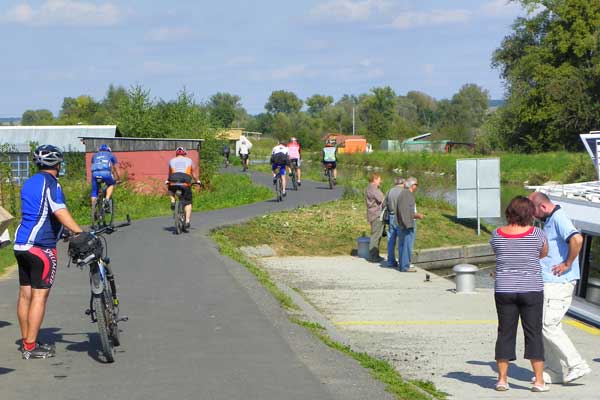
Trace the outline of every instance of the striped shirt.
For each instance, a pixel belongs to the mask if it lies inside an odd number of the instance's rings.
[[[531,227],[529,230],[521,234],[509,234],[502,231],[500,227],[494,230],[490,243],[496,255],[496,269],[495,292],[500,293],[513,293],[536,292],[543,291],[543,281],[539,259],[540,252],[547,241],[546,236],[542,230],[536,227]]]

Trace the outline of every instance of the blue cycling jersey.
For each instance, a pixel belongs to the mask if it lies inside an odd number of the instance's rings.
[[[111,172],[111,167],[117,164],[117,160],[115,156],[111,152],[105,151],[99,151],[92,157],[91,164],[91,171],[94,172],[106,171]]]
[[[62,231],[62,225],[53,214],[58,210],[66,208],[64,196],[60,185],[55,177],[49,173],[41,171],[34,175],[25,182],[21,190],[22,214],[21,224],[17,227],[14,250],[27,250],[34,246],[45,248],[55,248],[58,240]]]

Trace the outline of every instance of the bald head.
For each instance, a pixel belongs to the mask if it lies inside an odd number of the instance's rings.
[[[554,203],[551,201],[547,195],[541,192],[533,192],[527,197],[535,204],[535,217],[540,219],[548,217],[553,211],[555,207]]]

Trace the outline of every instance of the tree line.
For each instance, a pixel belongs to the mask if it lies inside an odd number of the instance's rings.
[[[139,85],[128,88],[110,85],[103,99],[97,100],[88,95],[64,98],[59,114],[56,118],[49,110],[28,110],[23,113],[21,125],[64,124],[116,124],[125,136],[170,137],[184,137],[201,136],[207,132],[230,127],[241,127],[249,131],[257,131],[282,139],[297,136],[307,148],[321,146],[321,138],[326,132],[353,133],[366,136],[373,144],[385,139],[403,139],[426,132],[432,132],[434,137],[451,139],[459,141],[472,141],[486,118],[489,99],[487,91],[473,84],[465,84],[451,99],[437,100],[423,92],[413,91],[398,96],[391,87],[375,87],[368,93],[357,95],[344,95],[336,101],[330,95],[316,94],[302,101],[294,92],[282,90],[273,91],[264,106],[265,112],[251,116],[243,107],[239,96],[228,93],[216,93],[204,102],[196,102],[192,93],[183,88],[173,100],[154,99],[149,90]]]

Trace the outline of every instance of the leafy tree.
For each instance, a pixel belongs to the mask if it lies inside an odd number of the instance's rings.
[[[518,18],[513,25],[513,32],[505,38],[493,56],[492,65],[500,70],[501,76],[506,82],[508,96],[499,129],[507,134],[508,145],[512,148],[527,151],[539,151],[580,148],[578,134],[596,128],[600,125],[600,2],[584,0],[518,0],[517,2],[529,8],[538,10],[537,14],[530,14],[528,18]]]
[[[157,112],[155,111],[153,102],[150,96],[150,91],[145,89],[140,85],[135,85],[129,89],[127,98],[122,99],[119,106],[118,119],[121,132],[126,136],[142,137],[147,136],[163,137],[163,134],[158,132],[158,123]]]
[[[211,119],[215,125],[226,128],[230,127],[232,123],[236,118],[239,109],[241,108],[240,97],[236,95],[229,94],[229,93],[220,92],[211,96],[207,106],[210,113]]]
[[[69,97],[65,97],[59,114],[59,122],[65,124],[91,123],[94,115],[100,108],[100,104],[94,100],[91,96],[85,95],[81,95],[76,98]]]
[[[265,104],[265,108],[270,114],[274,115],[278,113],[284,113],[288,114],[300,111],[303,104],[302,100],[298,98],[296,94],[283,90],[273,91],[270,96],[267,103]]]
[[[387,138],[391,133],[392,121],[395,113],[396,101],[396,93],[388,86],[386,87],[380,87],[371,89],[371,94],[361,99],[359,104],[361,119],[365,122],[368,137],[372,141],[376,141]]]
[[[334,100],[333,97],[316,94],[306,99],[306,104],[308,107],[308,112],[312,117],[320,116],[324,109],[332,104]]]
[[[37,110],[27,110],[23,113],[21,121],[21,125],[45,125],[52,124],[54,119],[52,112],[46,109],[41,109]]]

